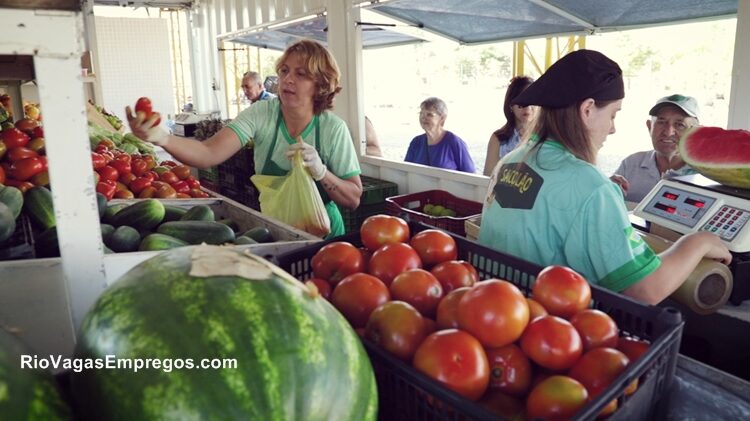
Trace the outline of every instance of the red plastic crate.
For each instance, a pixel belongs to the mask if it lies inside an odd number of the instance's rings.
[[[386,198],[386,213],[401,217],[410,221],[419,222],[449,231],[461,236],[465,236],[465,221],[482,213],[482,203],[457,197],[443,190],[429,190],[421,192],[390,197]],[[422,212],[426,204],[439,205],[456,211],[456,217],[446,216],[432,216]]]
[[[668,391],[675,375],[678,352],[684,324],[680,313],[676,309],[649,306],[592,284],[593,307],[607,313],[615,320],[622,335],[648,340],[651,344],[648,350],[625,370],[613,383],[598,396],[586,404],[572,419],[577,420],[593,420],[610,401],[618,400],[618,409],[606,420],[665,420],[669,402]],[[373,366],[378,387],[379,403],[379,420],[499,420],[497,416],[479,405],[460,396],[363,338],[363,343]],[[516,285],[525,295],[529,294],[541,267],[528,261],[493,250],[462,237],[452,235],[458,246],[458,259],[466,260],[476,268],[481,279],[498,278],[504,279]],[[276,264],[300,281],[313,277],[311,259],[320,248],[334,241],[347,241],[358,247],[362,245],[359,233],[355,232],[300,248],[275,257]],[[410,222],[409,226],[412,234],[431,228],[424,224]],[[636,378],[640,384],[633,395],[626,395],[625,390]]]

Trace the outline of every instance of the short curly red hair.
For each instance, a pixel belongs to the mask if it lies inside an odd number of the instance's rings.
[[[334,58],[326,48],[318,42],[310,40],[300,40],[289,46],[279,58],[276,63],[276,70],[278,74],[282,66],[291,54],[298,54],[302,60],[306,65],[307,71],[316,86],[316,92],[313,97],[313,110],[315,114],[319,114],[326,110],[333,108],[333,103],[334,97],[343,89],[340,85],[340,72],[337,64]]]

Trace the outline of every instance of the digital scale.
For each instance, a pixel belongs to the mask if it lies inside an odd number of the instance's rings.
[[[660,181],[638,205],[634,210],[634,215],[654,224],[664,227],[683,235],[704,230],[716,234],[733,254],[733,259],[730,267],[735,281],[730,301],[736,305],[750,297],[750,190],[738,189],[719,184],[698,174]]]
[[[175,116],[173,134],[178,136],[187,137],[191,137],[193,136],[198,123],[205,120],[211,119],[214,114],[213,112],[207,113],[183,112]]]

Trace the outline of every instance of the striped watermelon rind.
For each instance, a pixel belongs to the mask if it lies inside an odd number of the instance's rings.
[[[21,355],[33,355],[17,338],[0,329],[0,419],[15,420],[67,420],[71,418],[70,412],[68,407],[61,397],[51,374],[41,369],[21,368]]]
[[[746,189],[750,189],[750,132],[743,130],[726,130],[716,127],[703,126],[694,128],[686,132],[679,141],[680,154],[683,160],[694,169],[706,177],[727,186]]]
[[[75,356],[83,358],[104,358],[109,355],[125,358],[191,358],[196,362],[203,358],[235,358],[238,369],[204,370],[176,370],[169,373],[159,370],[85,370],[72,376],[72,390],[80,409],[92,419],[124,420],[203,419],[312,420],[375,420],[377,411],[377,391],[372,367],[359,339],[343,317],[324,299],[312,296],[299,281],[262,259],[256,257],[275,272],[269,279],[247,279],[235,276],[194,277],[189,275],[192,251],[203,245],[169,250],[135,267],[104,292],[87,315],[79,334]]]

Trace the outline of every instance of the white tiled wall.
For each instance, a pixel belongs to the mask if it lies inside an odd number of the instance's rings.
[[[138,97],[147,96],[152,100],[154,110],[162,114],[162,126],[164,126],[167,115],[175,115],[173,79],[171,66],[168,28],[166,19],[148,18],[118,18],[96,17],[97,55],[100,72],[97,76],[101,82],[103,100],[99,100],[105,108],[125,121],[124,109],[127,104],[133,107]]]

